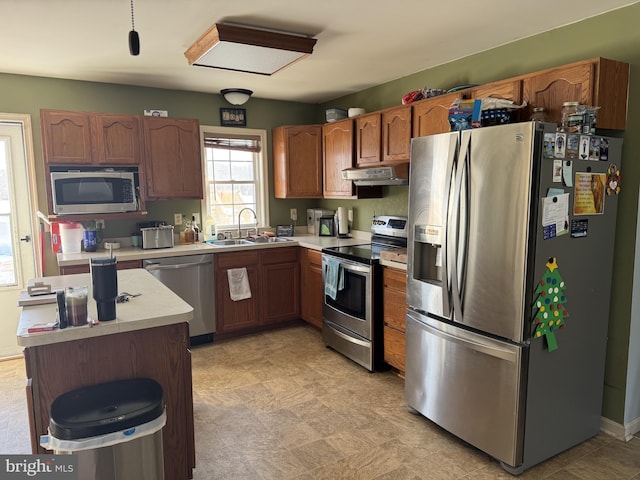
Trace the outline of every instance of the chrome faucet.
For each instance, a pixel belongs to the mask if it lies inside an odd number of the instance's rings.
[[[238,216],[238,230],[237,234],[239,239],[241,236],[241,217],[242,213],[246,210],[249,210],[253,215],[255,220],[256,226],[256,235],[258,231],[258,220],[255,211],[250,208],[247,207],[240,210]]]

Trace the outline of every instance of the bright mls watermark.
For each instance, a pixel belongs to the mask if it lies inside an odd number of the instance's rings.
[[[78,480],[77,466],[78,462],[77,455],[0,455],[0,480],[20,480],[24,479],[51,480]]]

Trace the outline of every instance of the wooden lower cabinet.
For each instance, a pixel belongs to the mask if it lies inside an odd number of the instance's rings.
[[[402,270],[389,267],[383,267],[383,307],[384,329],[384,360],[390,365],[395,368],[403,375],[405,371],[405,341],[406,319],[406,272]]]
[[[262,322],[266,324],[283,322],[300,318],[300,268],[298,256],[299,248],[295,247],[262,250],[260,257],[263,310]]]
[[[216,291],[216,335],[219,337],[227,334],[263,328],[267,326],[298,319],[300,315],[300,270],[298,256],[298,246],[258,250],[223,253],[214,255]],[[252,296],[247,299],[235,301],[230,298],[228,271],[237,268],[246,268]]]
[[[27,377],[27,397],[32,453],[44,454],[48,452],[38,445],[40,436],[46,434],[49,425],[51,405],[56,398],[69,391],[96,384],[133,378],[151,378],[162,386],[168,421],[162,431],[163,437],[165,479],[186,480],[193,477],[192,470],[195,466],[195,452],[191,365],[189,346],[188,323],[176,324],[128,332],[25,348],[24,353]]]
[[[216,308],[216,334],[246,329],[260,325],[258,313],[260,294],[258,272],[258,251],[249,252],[233,252],[214,255],[215,272]],[[246,267],[252,297],[247,299],[235,301],[230,298],[228,270]]]
[[[84,264],[80,265],[60,266],[59,269],[60,275],[66,275],[84,273],[90,273],[90,268],[88,264]],[[128,260],[124,261],[117,261],[117,269],[120,270],[142,268],[142,260]]]
[[[320,251],[306,248],[301,248],[301,256],[300,260],[301,270],[301,316],[303,320],[320,329],[322,328],[323,287],[322,272],[322,255]]]

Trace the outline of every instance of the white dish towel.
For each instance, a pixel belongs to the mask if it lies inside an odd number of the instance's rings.
[[[250,298],[252,296],[247,272],[246,268],[228,269],[228,279],[230,295],[231,300],[238,301]]]

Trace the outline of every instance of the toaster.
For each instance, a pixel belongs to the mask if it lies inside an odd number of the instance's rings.
[[[146,227],[140,228],[142,239],[142,248],[145,249],[170,248],[174,246],[174,227],[171,225],[161,225],[163,226]]]

